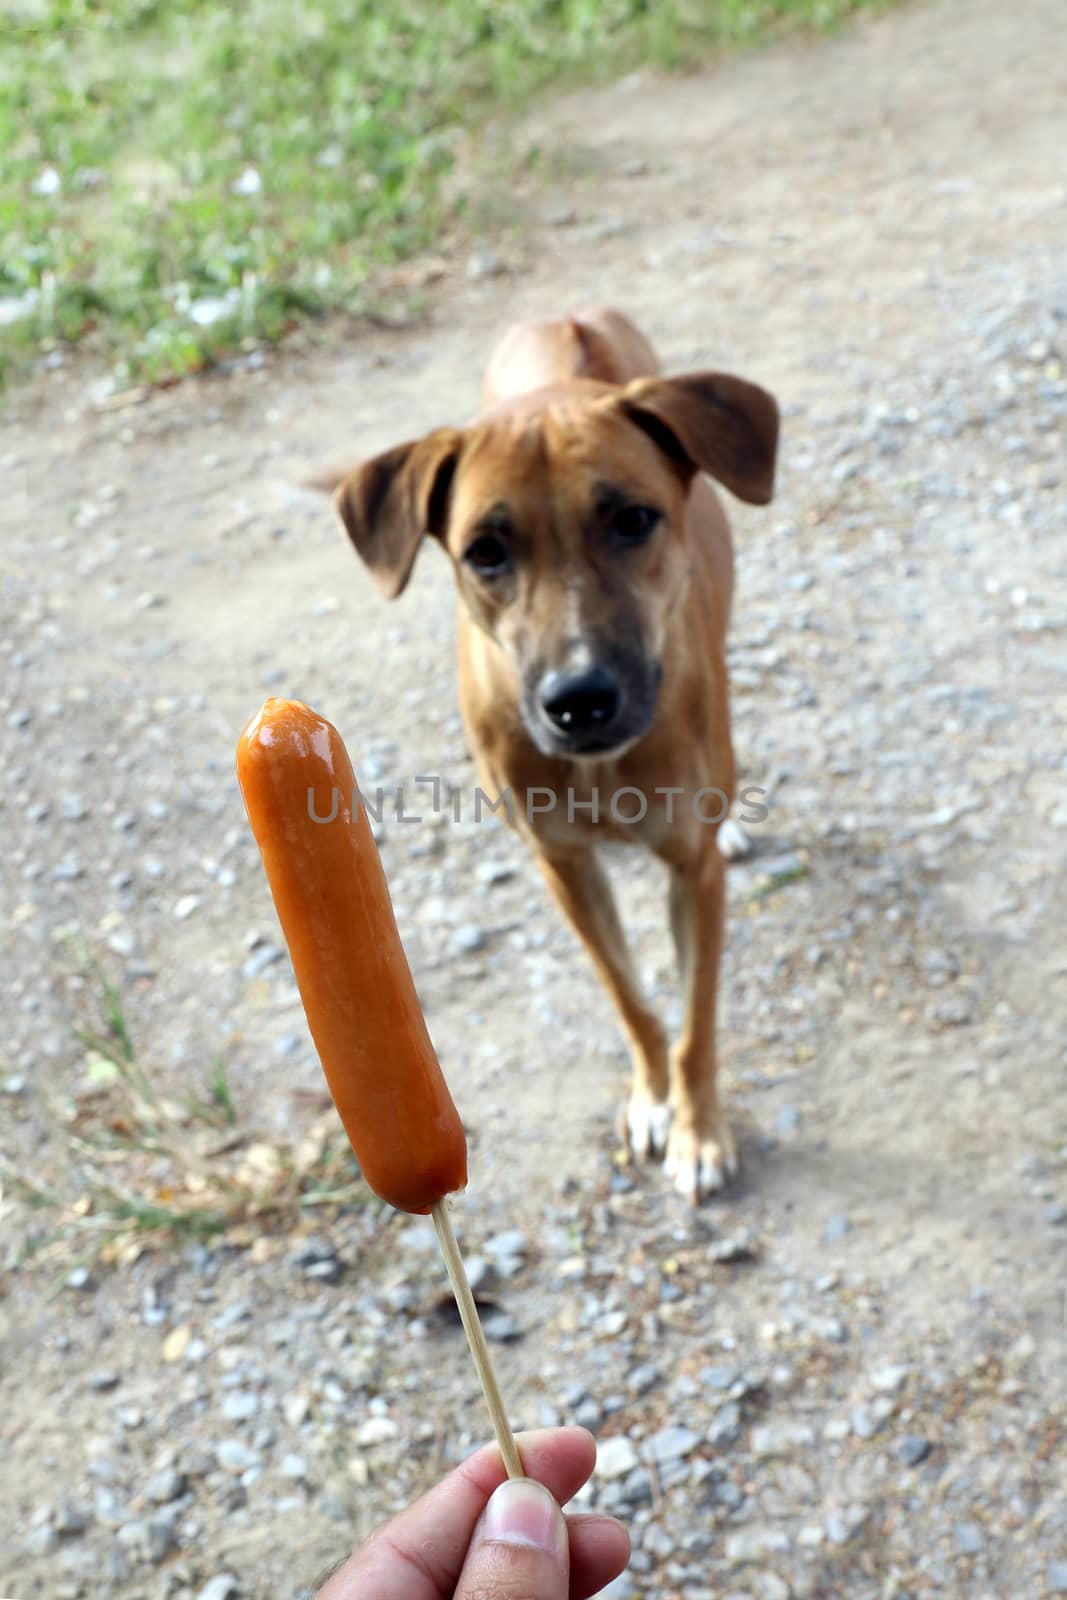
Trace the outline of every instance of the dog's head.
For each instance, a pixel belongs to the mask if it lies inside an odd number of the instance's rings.
[[[593,757],[622,749],[646,733],[655,713],[667,623],[686,590],[689,563],[685,534],[685,504],[693,474],[704,470],[746,502],[766,503],[772,494],[778,426],[777,406],[768,392],[730,375],[701,373],[673,379],[639,379],[622,389],[580,380],[510,402],[467,429],[443,428],[368,461],[341,481],[334,498],[342,523],[382,592],[393,599],[405,588],[423,537],[437,538],[448,552],[469,618],[496,641],[515,673],[522,717],[533,741],[546,755]]]

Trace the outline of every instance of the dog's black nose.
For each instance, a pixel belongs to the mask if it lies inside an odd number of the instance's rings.
[[[538,690],[540,704],[549,721],[567,735],[580,736],[606,730],[618,713],[622,699],[620,688],[613,676],[603,667],[595,666],[585,672],[571,676],[555,671],[549,672],[541,679]]]

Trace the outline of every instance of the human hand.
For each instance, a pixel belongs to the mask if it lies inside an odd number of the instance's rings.
[[[584,1429],[569,1427],[520,1434],[517,1441],[527,1478],[508,1482],[495,1444],[480,1449],[413,1505],[374,1532],[330,1578],[315,1600],[586,1600],[624,1570],[631,1545],[625,1528],[613,1518],[592,1514],[562,1516],[560,1508],[590,1477],[596,1454],[595,1441]]]

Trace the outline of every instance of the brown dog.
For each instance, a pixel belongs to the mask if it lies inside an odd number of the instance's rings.
[[[334,503],[355,547],[387,598],[401,594],[425,535],[440,541],[453,565],[460,596],[459,683],[461,709],[485,792],[506,797],[508,818],[534,851],[549,887],[588,951],[618,1009],[633,1052],[633,1085],[626,1115],[630,1144],[638,1158],[661,1154],[678,1189],[695,1200],[736,1170],[734,1145],[718,1100],[715,1037],[716,990],[724,921],[724,865],[716,837],[734,788],[725,648],[734,564],[727,520],[705,473],[746,501],[763,504],[771,498],[778,430],[777,406],[768,392],[734,377],[708,371],[666,380],[647,341],[621,315],[604,309],[557,322],[521,325],[507,334],[488,364],[485,414],[468,428],[442,428],[369,461],[339,482]],[[670,873],[670,918],[684,993],[684,1024],[674,1049],[640,991],[609,885],[593,848],[603,840],[639,841],[666,863]]]

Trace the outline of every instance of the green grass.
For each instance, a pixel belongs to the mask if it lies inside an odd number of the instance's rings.
[[[127,371],[150,378],[196,370],[222,351],[277,338],[308,315],[363,310],[377,270],[426,246],[457,218],[443,186],[464,132],[550,83],[606,75],[643,61],[672,66],[716,47],[756,40],[785,23],[827,28],[870,0],[246,0],[0,0],[0,367],[20,364],[65,342],[91,341]]]
[[[87,981],[89,1023],[74,1033],[84,1052],[79,1075],[47,1105],[48,1119],[62,1136],[62,1164],[54,1173],[0,1158],[0,1212],[5,1192],[23,1208],[22,1228],[7,1232],[7,1263],[40,1256],[68,1267],[72,1260],[117,1263],[132,1260],[145,1248],[161,1248],[198,1237],[222,1236],[233,1246],[246,1247],[290,1231],[312,1212],[327,1215],[376,1204],[362,1181],[335,1112],[328,1110],[288,1138],[265,1144],[242,1119],[223,1064],[215,1059],[207,1070],[192,1065],[188,1075],[200,1092],[173,1098],[158,1086],[157,1075],[135,1050],[119,991],[87,956],[73,952]]]

